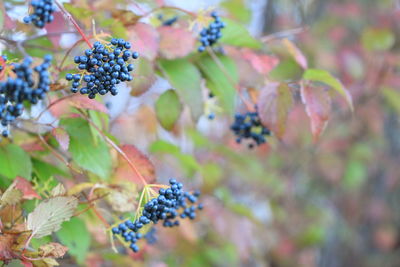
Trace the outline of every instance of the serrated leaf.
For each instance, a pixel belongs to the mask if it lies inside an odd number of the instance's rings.
[[[288,114],[293,104],[293,100],[290,89],[287,84],[273,83],[269,83],[266,87],[262,89],[260,94],[257,106],[258,108],[260,118],[263,124],[268,128],[273,131],[278,138],[282,138],[285,132]]]
[[[31,160],[28,154],[22,149],[18,146],[14,144],[8,144],[8,145],[0,147],[0,174],[10,179],[14,179],[17,175],[25,178],[29,180],[31,179],[32,165]]]
[[[47,244],[46,244],[39,247],[39,256],[42,257],[47,257],[58,258],[63,257],[68,250],[68,248],[58,243],[52,242]]]
[[[190,107],[192,117],[196,120],[202,115],[203,111],[203,105],[201,87],[201,76],[199,70],[191,63],[187,60],[181,59],[176,60],[160,60],[159,65],[162,70],[171,84],[177,91],[178,94],[185,104]]]
[[[78,218],[74,217],[70,221],[63,223],[61,230],[57,232],[57,236],[61,243],[69,248],[68,253],[73,256],[77,259],[78,263],[82,264],[85,259],[91,243],[91,237],[87,228],[84,222]]]
[[[312,87],[308,85],[302,85],[301,90],[301,94],[302,100],[306,108],[306,113],[310,118],[311,124],[311,128],[313,136],[314,141],[318,141],[319,137],[325,128],[327,124],[330,115],[331,107],[331,99],[327,91],[322,88]]]
[[[354,110],[353,105],[352,98],[350,94],[346,88],[344,88],[344,87],[340,81],[334,77],[328,72],[324,70],[316,69],[308,69],[304,72],[303,77],[306,81],[307,80],[325,83],[331,87],[341,95],[344,97],[347,103],[352,111]]]
[[[172,130],[176,122],[179,118],[182,110],[182,106],[180,102],[179,98],[174,90],[168,90],[162,94],[156,102],[155,105],[156,114],[159,121],[163,128],[167,130]]]
[[[301,79],[303,73],[303,69],[299,66],[295,60],[291,58],[287,59],[279,62],[280,63],[276,65],[276,67],[271,70],[268,76],[270,80],[282,82],[289,81],[296,81],[300,79]]]
[[[37,206],[33,212],[28,215],[27,224],[27,229],[32,230],[32,234],[35,238],[39,238],[51,234],[51,233],[59,230],[62,222],[69,220],[73,214],[78,204],[78,201],[75,197],[72,196],[68,197],[58,197],[47,199],[42,202]]]
[[[236,86],[238,82],[238,74],[235,62],[231,59],[225,56],[218,56],[218,59],[221,65],[214,61],[214,59],[207,55],[200,58],[197,62],[197,64],[204,75],[206,79],[207,86],[218,99],[225,110],[230,114],[234,113],[236,94]]]
[[[154,27],[149,24],[141,23],[136,23],[133,27],[129,27],[128,31],[129,35],[129,39],[132,44],[135,51],[140,51],[141,55],[150,60],[154,60],[157,55],[159,48],[159,33]]]

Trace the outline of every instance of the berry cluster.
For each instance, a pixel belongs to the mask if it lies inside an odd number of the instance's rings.
[[[24,101],[28,101],[32,104],[36,104],[39,100],[44,98],[46,93],[50,90],[50,79],[48,69],[53,56],[49,55],[46,55],[42,64],[31,69],[32,59],[28,57],[20,64],[13,64],[13,71],[17,76],[14,78],[8,77],[6,81],[0,83],[0,116],[1,124],[4,128],[6,127],[22,114],[24,107]],[[9,133],[8,129],[4,129],[2,132],[2,137],[8,137]],[[38,79],[35,88],[35,83],[33,75],[33,71],[37,73]]]
[[[36,27],[40,28],[44,27],[46,23],[50,23],[54,20],[54,16],[51,14],[55,11],[55,7],[53,4],[53,0],[33,0],[31,1],[31,5],[33,8],[33,13],[28,16],[24,17],[23,21],[26,23],[33,23]]]
[[[178,16],[175,16],[169,19],[164,19],[163,15],[161,14],[156,17],[161,21],[161,22],[163,26],[171,26],[178,21]]]
[[[200,41],[202,45],[198,47],[198,51],[201,52],[205,51],[206,47],[211,46],[213,46],[222,36],[221,29],[225,28],[225,23],[221,21],[220,17],[218,16],[217,12],[212,12],[211,15],[214,19],[214,21],[213,22],[209,24],[208,28],[203,28],[200,33],[199,41]]]
[[[130,81],[134,78],[129,73],[134,69],[134,65],[128,62],[130,58],[137,59],[139,56],[138,52],[130,52],[131,45],[130,43],[122,39],[113,38],[109,43],[103,45],[101,42],[95,42],[92,49],[88,49],[85,51],[85,55],[75,57],[74,62],[78,65],[78,69],[81,70],[82,74],[72,74],[68,73],[65,78],[69,81],[73,81],[71,91],[76,94],[79,90],[81,94],[87,94],[90,99],[95,98],[96,94],[104,95],[109,92],[114,96],[118,94],[116,86],[118,84],[125,81]],[[85,85],[81,86],[82,81],[84,81]]]
[[[258,112],[248,112],[244,114],[236,114],[234,123],[230,126],[232,130],[237,137],[236,142],[241,144],[242,139],[251,139],[255,142],[248,144],[249,148],[253,148],[255,144],[260,145],[266,142],[266,136],[269,136],[271,134],[269,129],[268,129],[262,125]]]
[[[183,184],[178,182],[174,179],[169,179],[170,187],[166,189],[162,188],[159,191],[159,196],[152,199],[144,205],[142,216],[133,222],[128,220],[120,224],[116,227],[112,228],[112,232],[115,234],[119,234],[123,237],[125,241],[130,242],[130,249],[135,252],[139,251],[139,248],[136,243],[143,235],[139,233],[139,229],[152,222],[156,224],[161,220],[164,227],[170,227],[179,226],[179,217],[183,219],[186,218],[195,219],[197,209],[200,210],[204,208],[202,204],[195,205],[200,194],[201,193],[197,191],[191,194],[183,190]],[[150,241],[156,241],[154,237],[154,233],[148,235],[146,239],[150,239]]]

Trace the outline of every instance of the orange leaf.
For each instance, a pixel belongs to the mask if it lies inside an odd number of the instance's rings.
[[[274,68],[276,67],[279,62],[279,59],[273,56],[268,55],[258,54],[253,51],[249,49],[242,49],[241,53],[242,53],[243,58],[251,64],[251,65],[258,73],[266,75],[267,74]]]
[[[0,237],[0,260],[5,261],[11,260],[12,259],[16,257],[16,253],[15,255],[12,250],[12,246],[17,236],[18,235],[8,234],[1,234]]]
[[[290,89],[287,84],[274,83],[270,83],[265,87],[261,90],[257,106],[258,106],[259,115],[262,122],[266,127],[273,131],[278,138],[282,138],[285,131],[288,114],[293,104],[293,101]]]
[[[319,137],[325,128],[327,124],[330,115],[331,107],[331,98],[329,95],[328,91],[322,88],[314,88],[309,85],[302,84],[301,90],[301,94],[302,100],[305,106],[306,111],[311,121],[311,128],[313,136],[314,141],[318,141]]]
[[[36,198],[38,199],[42,199],[41,198],[33,188],[32,184],[28,181],[25,179],[21,177],[16,177],[14,180],[15,188],[21,191],[23,195],[22,198],[24,199],[28,199],[28,200]]]
[[[155,169],[151,161],[140,151],[136,147],[132,145],[123,145],[121,148],[124,153],[125,153],[136,168],[138,172],[142,175],[145,180],[150,183],[155,181]],[[115,177],[120,180],[127,180],[132,182],[136,184],[141,184],[141,180],[137,173],[133,170],[126,160],[121,156],[119,156],[119,164],[117,168],[115,173]]]
[[[163,57],[169,59],[173,59],[187,56],[188,54],[194,50],[195,43],[195,39],[190,31],[180,28],[173,28],[168,26],[158,27],[158,31],[160,35],[160,52]]]

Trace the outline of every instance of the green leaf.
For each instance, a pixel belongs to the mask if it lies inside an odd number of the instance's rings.
[[[388,29],[384,29],[368,28],[363,32],[362,37],[362,43],[365,49],[369,50],[370,51],[386,51],[392,48],[395,42],[395,37],[393,33]]]
[[[61,120],[60,124],[64,126],[70,136],[70,144],[69,149],[76,164],[84,169],[92,172],[104,180],[109,178],[111,170],[111,156],[107,144],[102,140],[95,140],[91,132],[90,127],[84,119],[80,118],[70,118]]]
[[[164,74],[171,84],[176,90],[182,100],[190,107],[192,116],[196,121],[202,114],[203,112],[203,106],[201,86],[201,76],[199,70],[191,63],[185,59],[178,59],[176,60],[160,60],[159,65]]]
[[[201,167],[193,155],[182,153],[179,147],[167,142],[162,140],[158,140],[151,145],[149,149],[151,153],[164,153],[172,155],[177,159],[178,159],[184,171],[187,175],[187,176],[191,176],[193,175],[195,171],[197,171],[201,169]]]
[[[347,90],[338,79],[334,77],[328,72],[324,70],[316,69],[308,69],[304,72],[303,77],[306,81],[307,80],[324,83],[330,86],[346,99],[347,102],[351,109],[351,110],[355,109],[353,107],[352,98],[350,94]]]
[[[218,63],[209,56],[205,55],[198,60],[197,64],[204,75],[206,79],[207,86],[218,99],[225,110],[230,114],[234,114],[236,95],[236,86],[238,82],[238,75],[236,66],[233,60],[225,56],[218,56]]]
[[[73,214],[78,204],[78,199],[72,196],[68,197],[61,197],[61,196],[44,200],[36,207],[34,211],[29,214],[27,220],[27,229],[32,230],[32,235],[37,238],[43,237],[48,235],[60,229],[62,222],[69,220]]]
[[[54,165],[48,163],[35,158],[32,158],[33,169],[33,173],[38,177],[40,181],[44,182],[48,180],[51,177],[56,175],[60,175],[64,177],[69,178],[70,177],[67,172],[59,168]]]
[[[225,1],[220,5],[227,9],[231,15],[242,23],[247,23],[250,21],[251,17],[251,12],[247,7],[244,1],[242,0],[227,0],[229,1]]]
[[[83,264],[91,244],[91,238],[88,230],[84,222],[78,218],[74,217],[69,221],[63,223],[61,230],[58,231],[56,235],[62,244],[68,247],[68,253],[76,258],[79,264]]]
[[[271,71],[269,74],[269,78],[274,81],[284,82],[287,81],[295,81],[301,79],[302,73],[303,73],[303,69],[299,66],[294,59],[290,58],[282,61],[273,69]]]
[[[161,95],[155,104],[155,108],[157,117],[163,128],[167,130],[172,130],[176,122],[179,118],[182,110],[182,106],[176,93],[174,90],[168,90]]]
[[[400,93],[396,91],[393,89],[388,88],[384,88],[382,91],[383,96],[384,98],[391,108],[393,108],[400,116]]]
[[[8,145],[0,147],[0,174],[10,179],[14,179],[17,175],[25,178],[29,180],[31,179],[32,165],[30,157],[23,149],[18,146],[14,144],[8,144]]]
[[[246,47],[254,49],[259,49],[262,47],[262,43],[251,36],[245,26],[240,23],[234,21],[227,18],[222,18],[223,22],[225,22],[226,26],[225,28],[221,30],[223,36],[220,40],[220,42],[226,44],[234,46],[242,47]]]
[[[36,39],[27,41],[25,44],[27,48],[26,50],[30,56],[35,57],[42,58],[46,55],[50,53],[49,52],[46,48],[52,48],[53,46],[50,40],[46,37],[41,37]],[[33,47],[28,47],[30,46],[35,46]]]
[[[94,13],[91,9],[79,7],[76,6],[68,3],[64,3],[63,5],[66,10],[74,16],[74,18],[84,18],[91,17],[95,14]]]
[[[351,160],[347,165],[344,175],[343,182],[345,187],[349,189],[355,189],[359,187],[367,178],[368,174],[367,169],[364,163],[360,160]]]

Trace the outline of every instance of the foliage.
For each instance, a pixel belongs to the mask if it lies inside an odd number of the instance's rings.
[[[5,263],[18,261],[27,266],[51,266],[74,263],[82,266],[100,264],[121,266],[161,264],[191,266],[262,265],[266,261],[273,266],[316,266],[317,258],[348,266],[347,249],[356,255],[355,266],[373,266],[387,255],[395,267],[400,261],[395,254],[398,243],[398,180],[396,159],[400,154],[398,138],[400,102],[397,74],[397,43],[395,15],[383,16],[381,12],[390,10],[386,2],[317,0],[315,4],[286,5],[286,1],[271,1],[265,17],[274,19],[265,28],[265,36],[252,35],[246,27],[251,15],[243,0],[225,0],[220,6],[194,12],[159,1],[74,1],[62,4],[53,0],[57,7],[44,17],[43,31],[21,21],[29,13],[16,15],[28,3],[6,0],[0,3],[0,42],[2,46],[0,61],[0,84],[16,77],[18,64],[31,56],[33,68],[45,60],[49,64],[50,90],[38,103],[25,96],[19,99],[26,110],[10,124],[11,136],[0,141],[0,259]],[[113,235],[125,221],[141,223],[152,211],[144,204],[160,198],[157,188],[165,188],[169,177],[176,177],[190,189],[201,188],[204,208],[194,221],[183,220],[177,229],[165,229],[143,226],[144,239],[136,240],[141,248],[140,253],[117,235]],[[126,68],[126,77],[118,80],[118,94],[111,81],[114,71],[103,72],[98,69],[111,62],[110,54],[123,47],[126,60],[140,56],[130,68],[123,61],[118,69]],[[70,83],[77,63],[80,70],[73,92],[84,82],[84,89],[92,82],[98,82],[89,97],[72,94]],[[253,137],[258,146],[251,150],[236,140]],[[91,60],[103,57],[100,65],[81,58],[85,53]],[[11,90],[0,92],[10,98]],[[138,54],[129,53],[131,45]]]

